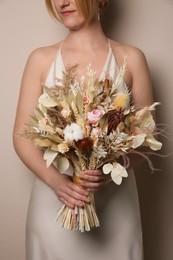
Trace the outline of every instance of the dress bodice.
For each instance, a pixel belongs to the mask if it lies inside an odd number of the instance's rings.
[[[62,56],[61,50],[62,44],[58,50],[54,60],[52,64],[46,80],[45,82],[46,86],[50,87],[54,85],[55,85],[57,77],[59,79],[63,78],[62,77],[62,72],[65,68]],[[108,42],[108,53],[99,79],[102,80],[104,79],[106,75],[109,75],[110,78],[115,79],[116,75],[117,75],[119,70],[115,56],[111,47],[111,45],[109,41]],[[91,65],[92,67],[92,64]]]

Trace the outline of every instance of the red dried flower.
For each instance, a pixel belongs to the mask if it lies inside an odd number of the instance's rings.
[[[117,127],[119,123],[124,121],[124,116],[121,110],[117,111],[118,110],[112,110],[108,111],[108,134],[114,130],[116,130]]]

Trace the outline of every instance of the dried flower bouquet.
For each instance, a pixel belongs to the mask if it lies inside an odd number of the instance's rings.
[[[63,79],[57,79],[57,85],[50,88],[44,86],[44,92],[40,97],[33,117],[31,117],[24,130],[24,136],[32,140],[35,145],[44,151],[44,157],[47,167],[56,162],[58,170],[63,173],[67,170],[70,164],[73,166],[74,171],[73,176],[73,181],[80,186],[80,173],[87,169],[97,169],[102,168],[104,174],[110,174],[113,181],[120,186],[123,177],[128,177],[127,169],[129,165],[129,154],[141,147],[147,147],[154,151],[161,149],[162,144],[155,139],[156,127],[151,111],[155,109],[156,103],[150,106],[137,109],[132,103],[131,94],[127,87],[123,82],[126,64],[124,63],[117,76],[116,79],[111,79],[108,74],[103,81],[95,80],[95,74],[90,65],[88,66],[86,75],[82,77],[79,82],[76,79],[76,66],[66,68],[63,72]],[[64,205],[59,211],[57,218],[62,220],[63,227],[67,229],[85,231],[89,231],[93,228],[99,226],[99,220],[97,216],[93,193],[90,193],[90,203],[85,203],[84,208],[79,208],[71,209]],[[123,165],[118,162],[119,157],[123,158]],[[142,152],[137,152],[143,156],[146,157]]]

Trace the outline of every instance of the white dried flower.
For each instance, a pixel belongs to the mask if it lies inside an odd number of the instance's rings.
[[[65,141],[69,140],[74,141],[82,140],[83,138],[83,133],[81,128],[78,124],[74,123],[70,124],[72,125],[67,125],[65,129],[64,130],[64,137]]]
[[[103,137],[103,132],[100,128],[96,127],[94,128],[93,128],[91,132],[91,136],[92,138],[96,138]]]
[[[95,146],[93,147],[94,155],[97,159],[106,158],[107,154],[108,154],[106,150],[106,148],[105,150],[102,144],[101,144],[96,147]]]
[[[76,96],[80,89],[79,83],[75,80],[73,83],[73,84],[70,85],[70,89],[71,91],[73,96]]]
[[[66,108],[62,109],[61,113],[64,118],[68,118],[71,114],[71,110]]]
[[[65,143],[60,143],[57,147],[58,152],[62,154],[64,154],[69,151],[69,148],[67,144]]]

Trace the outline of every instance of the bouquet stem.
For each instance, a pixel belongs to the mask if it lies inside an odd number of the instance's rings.
[[[95,204],[94,196],[93,192],[90,192],[89,195],[90,202],[88,203],[84,203],[84,206],[81,208],[76,206],[74,209],[72,209],[64,205],[62,206],[58,212],[57,220],[61,219],[62,223],[62,227],[69,230],[78,230],[82,232],[89,231],[92,229],[100,226],[96,211]],[[78,184],[79,186],[79,178],[77,174],[74,174],[74,178],[73,179],[74,183]]]

